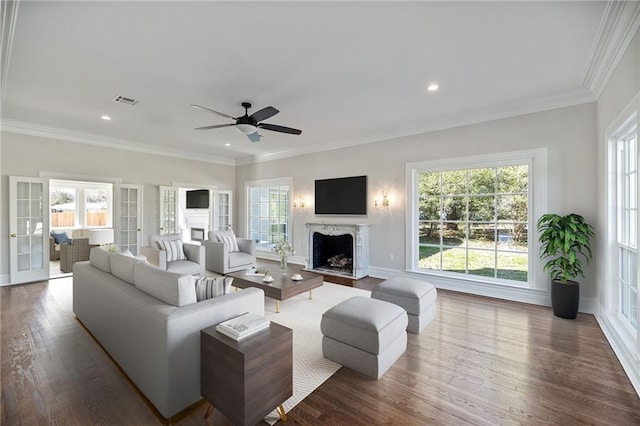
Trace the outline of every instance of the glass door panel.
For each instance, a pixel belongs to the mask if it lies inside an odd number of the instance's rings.
[[[178,200],[177,187],[160,186],[160,235],[173,234],[177,234]]]
[[[142,237],[142,185],[136,185],[122,184],[116,186],[116,224],[115,235],[116,243],[121,250],[128,250],[134,255],[138,255]]]
[[[48,191],[47,182],[43,179],[11,176],[9,192],[10,208],[10,283],[14,284],[49,279],[49,245],[44,236],[49,234],[48,207],[48,200],[44,199]]]
[[[215,221],[214,222],[214,230],[226,230],[232,228],[232,191],[215,191],[215,198],[216,200],[214,214]]]

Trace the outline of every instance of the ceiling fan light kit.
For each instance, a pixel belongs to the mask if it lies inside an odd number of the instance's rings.
[[[241,133],[246,134],[251,134],[256,132],[257,131],[257,127],[253,125],[249,124],[236,124],[236,129],[240,131]]]
[[[196,128],[196,130],[206,130],[226,127],[235,126],[238,131],[246,135],[251,142],[259,142],[261,135],[257,133],[258,128],[283,133],[299,135],[303,132],[301,130],[267,123],[262,123],[262,121],[271,118],[280,111],[271,106],[263,108],[248,116],[248,111],[251,107],[250,102],[244,102],[240,105],[245,108],[245,114],[239,117],[235,117],[195,104],[189,106],[204,110],[228,119],[234,120],[235,124],[226,124],[206,126]]]

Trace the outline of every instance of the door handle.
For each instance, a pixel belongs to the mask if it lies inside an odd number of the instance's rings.
[[[9,235],[13,238],[16,238],[17,236],[17,234],[13,233]]]
[[[137,228],[137,231],[139,232],[142,230],[139,228]]]

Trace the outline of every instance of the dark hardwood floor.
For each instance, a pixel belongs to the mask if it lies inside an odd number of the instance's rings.
[[[458,425],[531,424],[559,424],[640,425],[640,401],[593,317],[581,313],[575,321],[557,318],[546,308],[439,290],[437,305],[437,318],[419,335],[409,334],[407,351],[379,381],[370,380],[343,367],[290,412],[288,424],[445,424]],[[160,424],[130,384],[71,314],[71,277],[45,282],[0,288],[2,423],[8,425],[58,424],[63,425],[133,425]],[[204,403],[180,421],[179,425],[230,424],[218,411],[204,421],[206,407]],[[380,280],[366,279],[357,285],[368,289]]]

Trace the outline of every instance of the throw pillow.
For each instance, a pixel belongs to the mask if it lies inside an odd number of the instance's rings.
[[[186,258],[183,248],[183,244],[182,240],[160,240],[158,242],[161,250],[166,251],[167,255],[166,261],[170,262],[178,260],[185,260]]]
[[[61,231],[62,232],[51,231],[50,235],[53,237],[56,244],[61,244],[70,242],[71,240],[66,233],[67,232]]]
[[[231,230],[227,231],[220,231],[216,232],[216,237],[219,242],[225,243],[229,249],[229,252],[236,252],[240,251],[238,246],[234,232]]]
[[[229,293],[233,278],[229,277],[198,277],[195,284],[196,290],[196,297],[198,302],[220,296],[224,295]]]

